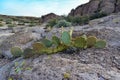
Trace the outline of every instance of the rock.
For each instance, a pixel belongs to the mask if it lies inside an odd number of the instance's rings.
[[[10,51],[11,47],[18,46],[23,49],[26,47],[24,46],[28,44],[27,43],[31,42],[33,40],[33,36],[32,38],[31,33],[27,32],[23,32],[25,33],[18,33],[13,35],[9,37],[6,38],[8,39],[5,39],[2,43],[0,47],[1,52],[2,50],[2,55],[3,55],[7,58],[11,58],[12,56]],[[25,46],[28,47],[30,46]]]
[[[8,67],[8,64],[3,64],[6,66],[0,68],[0,74],[3,73],[0,77],[4,80],[4,79],[8,79],[8,77],[15,79],[28,80],[66,80],[66,78],[64,75],[65,73],[69,74],[68,80],[119,80],[120,78],[120,32],[120,24],[119,20],[120,16],[120,13],[116,13],[118,14],[113,14],[109,16],[95,20],[92,22],[91,20],[91,25],[80,26],[76,26],[74,27],[74,31],[73,33],[74,37],[79,36],[85,34],[88,36],[96,36],[97,38],[106,40],[107,44],[107,45],[105,48],[101,49],[92,48],[82,49],[75,49],[71,48],[65,51],[50,55],[43,55],[31,57],[31,58],[17,61],[17,66],[16,66],[11,63],[9,65],[11,64],[12,66],[6,68],[7,65]],[[24,37],[26,37],[21,41],[24,42],[25,42],[22,46],[22,49],[26,44],[26,41],[28,43],[31,38],[30,37],[31,34],[35,33],[35,34],[37,38],[37,36],[36,34],[40,34],[42,33],[43,35],[48,37],[48,39],[50,39],[53,33],[58,36],[60,37],[61,30],[60,30],[57,28],[55,28],[49,32],[44,32],[44,30],[39,28],[32,28],[32,29],[27,31],[31,32],[33,33],[22,33],[16,34],[10,38],[7,39],[4,43],[3,47],[1,48],[0,49],[8,51],[13,44],[13,46],[16,45],[21,46],[22,43],[18,41],[20,40]],[[67,31],[71,28],[65,28],[66,32]],[[25,38],[27,38],[28,36],[28,39],[24,41]],[[10,45],[9,41],[15,43],[11,43]],[[30,45],[31,43],[28,45],[31,47]],[[6,46],[5,44],[6,42]],[[17,73],[16,71],[17,69]]]
[[[69,12],[69,16],[78,16],[91,15],[97,12],[102,12],[106,14],[110,14],[115,12],[119,12],[120,10],[120,5],[119,7],[120,1],[118,0],[104,0],[106,1],[102,0],[91,0],[87,3],[79,6],[75,9],[72,9],[70,13]]]
[[[53,13],[50,13],[41,17],[41,21],[42,23],[47,22],[52,19],[58,18],[59,16]]]
[[[107,70],[98,64],[83,64],[78,62],[80,61],[76,60],[72,60],[65,58],[60,57],[58,54],[56,54],[54,55],[48,56],[44,55],[34,59],[29,59],[25,60],[25,63],[23,67],[24,67],[24,70],[21,70],[19,74],[16,73],[14,67],[15,69],[14,65],[11,69],[11,71],[9,77],[13,78],[14,80],[17,76],[17,79],[21,78],[23,80],[34,80],[32,79],[37,80],[65,80],[64,76],[62,75],[65,73],[69,73],[70,75],[69,80],[99,80],[99,78],[104,77],[101,79],[118,80],[119,78],[120,73],[116,72],[114,69],[108,70]],[[25,69],[27,66],[28,69],[28,67],[32,68],[29,70]],[[20,66],[20,65],[21,64],[17,65]],[[99,73],[100,75],[97,74]],[[101,75],[103,76],[100,76]]]
[[[0,69],[0,79],[3,80],[8,80],[8,75],[9,77],[10,69],[13,68],[11,67],[15,65],[15,62],[19,61],[23,58],[19,58],[15,60],[9,63],[8,63],[2,67]]]

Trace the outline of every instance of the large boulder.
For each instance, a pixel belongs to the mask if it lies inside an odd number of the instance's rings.
[[[20,33],[17,33],[9,37],[8,37],[3,41],[2,42],[0,45],[0,51],[3,53],[1,54],[7,58],[12,58],[12,56],[10,50],[12,47],[17,46],[18,46],[23,49],[27,47],[28,47],[30,46],[26,44],[30,42],[33,40],[33,37],[31,36],[32,34],[28,32],[24,32]]]

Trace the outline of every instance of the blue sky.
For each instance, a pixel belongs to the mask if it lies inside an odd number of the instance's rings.
[[[0,0],[0,14],[12,15],[21,16],[34,16],[41,17],[39,16],[47,14],[51,12],[55,13],[59,15],[65,15],[69,13],[71,9],[76,8],[77,6],[88,2],[90,0]]]

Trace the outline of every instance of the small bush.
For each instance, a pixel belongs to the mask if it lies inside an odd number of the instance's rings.
[[[3,21],[2,17],[1,19],[0,17],[0,21]]]
[[[57,24],[58,20],[57,19],[53,19],[51,20],[50,20],[46,26],[46,27],[50,27],[48,26],[53,27]]]
[[[100,18],[108,15],[102,12],[98,12],[90,16],[90,20],[91,20],[95,19]]]
[[[36,26],[36,24],[34,23],[30,23],[29,26],[30,27]]]
[[[73,18],[72,23],[75,25],[80,25],[87,24],[89,21],[89,16],[77,16]]]
[[[58,21],[58,23],[54,26],[59,28],[63,26],[66,27],[70,27],[71,25],[71,23],[66,21],[67,20],[62,20]]]
[[[10,19],[6,20],[6,24],[11,24],[12,22],[12,20],[8,20]]]
[[[14,24],[9,24],[6,26],[11,27],[16,27],[16,25]]]

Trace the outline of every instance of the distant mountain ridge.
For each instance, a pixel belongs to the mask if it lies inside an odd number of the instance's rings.
[[[72,9],[70,13],[69,12],[69,16],[80,16],[89,15],[93,14],[97,12],[102,12],[108,14],[115,13],[120,11],[120,0],[91,0],[87,3],[79,6],[75,9]]]

